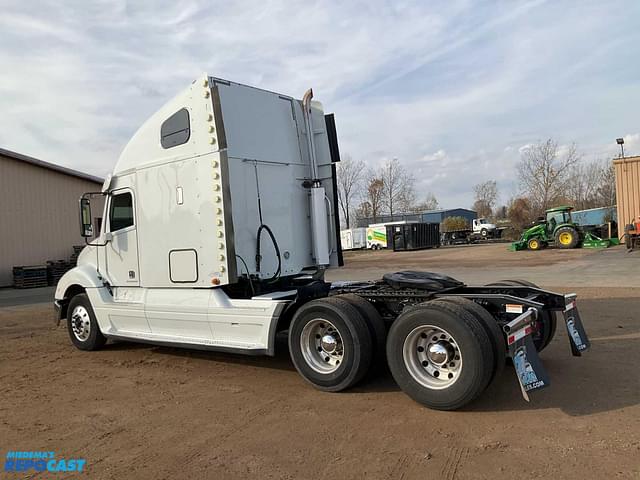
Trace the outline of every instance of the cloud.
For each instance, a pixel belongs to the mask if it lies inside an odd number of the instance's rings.
[[[457,0],[442,3],[413,1],[315,2],[277,0],[221,2],[197,1],[44,1],[36,7],[23,1],[5,2],[0,20],[0,108],[3,113],[0,146],[99,175],[109,173],[126,142],[147,117],[204,71],[213,75],[300,97],[310,86],[329,111],[335,111],[341,150],[373,167],[396,156],[417,176],[418,196],[432,190],[444,206],[471,206],[473,184],[496,178],[505,198],[514,190],[514,171],[521,147],[554,136],[562,145],[576,142],[587,158],[617,156],[615,138],[627,132],[625,151],[640,153],[636,122],[640,104],[636,50],[640,35],[630,11],[639,9],[634,1],[601,2],[588,0],[578,3],[580,21],[566,21],[578,9],[555,2],[492,3]]]

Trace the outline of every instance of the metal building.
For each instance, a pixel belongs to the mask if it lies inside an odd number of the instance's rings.
[[[421,213],[421,222],[430,223],[441,223],[445,218],[452,217],[463,217],[470,223],[477,218],[477,213],[472,210],[461,208],[457,208],[455,209],[442,209],[425,211]]]
[[[618,232],[619,236],[624,235],[624,226],[638,219],[640,215],[640,156],[615,159],[613,162],[615,170],[616,184],[617,216],[619,225]]]
[[[611,221],[617,221],[617,216],[616,205],[608,207],[601,207],[583,210],[575,210],[571,212],[572,220],[579,225],[601,225]]]
[[[382,223],[386,223],[398,221],[428,223],[441,223],[446,217],[459,216],[465,218],[470,224],[473,219],[477,218],[477,213],[472,210],[460,208],[450,209],[427,210],[419,213],[399,214],[395,214],[392,216],[387,214],[379,216],[375,218],[371,217],[360,218],[357,222],[357,227],[366,227],[371,224]]]
[[[73,245],[84,245],[84,240],[79,234],[78,205],[79,197],[85,192],[100,191],[103,179],[0,148],[0,286],[10,286],[13,280],[12,266],[43,265],[46,261],[69,260],[73,252]],[[101,202],[93,201],[94,231],[100,226],[102,214]]]

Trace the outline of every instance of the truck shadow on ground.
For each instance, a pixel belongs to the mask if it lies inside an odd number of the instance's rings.
[[[629,361],[622,361],[625,357],[624,353],[618,360],[606,360],[614,357],[612,348],[600,342],[594,342],[590,351],[580,358],[572,358],[568,345],[557,345],[557,341],[554,350],[546,357],[545,352],[541,355],[551,380],[550,387],[529,394],[530,403],[523,399],[513,366],[507,365],[502,375],[474,402],[468,406],[467,411],[521,411],[558,408],[568,415],[581,416],[616,410],[637,405],[640,401],[640,378],[637,372],[637,362],[628,357]],[[617,339],[614,343],[623,350],[639,350],[640,341],[631,339]]]
[[[640,330],[631,316],[620,316],[621,306],[628,307],[627,313],[637,310],[638,301],[634,299],[599,300],[585,300],[582,305],[585,324],[592,340],[592,348],[581,357],[572,357],[564,328],[560,323],[554,340],[540,356],[551,380],[551,386],[530,394],[530,402],[524,401],[512,365],[506,365],[504,370],[478,398],[463,410],[470,412],[524,411],[559,408],[568,415],[579,416],[615,410],[640,404],[640,375],[636,366],[640,363]],[[160,347],[122,342],[107,345],[106,349],[115,350],[148,349],[158,354],[287,371],[297,375],[289,356],[286,331],[276,338],[276,357],[262,357],[165,347]],[[381,365],[361,383],[349,391],[363,394],[374,393],[401,392],[386,366]],[[617,304],[615,310],[610,309],[612,302]]]

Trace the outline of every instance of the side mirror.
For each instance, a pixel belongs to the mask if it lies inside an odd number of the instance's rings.
[[[92,220],[90,201],[88,198],[82,197],[80,200],[80,233],[83,238],[88,238],[93,236],[93,228],[91,218]]]

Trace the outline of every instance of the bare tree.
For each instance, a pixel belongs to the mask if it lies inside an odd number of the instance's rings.
[[[566,194],[565,196],[567,203],[571,203],[576,209],[580,210],[592,208],[598,206],[597,191],[600,181],[602,170],[600,163],[596,161],[592,162],[577,162],[571,169],[571,174],[567,182]]]
[[[493,180],[489,180],[478,184],[474,186],[474,193],[475,199],[473,209],[477,212],[479,217],[487,217],[492,215],[494,205],[495,205],[498,195],[497,183]]]
[[[507,216],[512,225],[512,227],[518,231],[520,231],[530,224],[534,219],[534,215],[531,210],[531,206],[529,200],[525,198],[519,197],[518,198],[512,199],[508,208]]]
[[[438,200],[434,194],[429,191],[421,202],[415,203],[406,211],[409,212],[413,212],[418,213],[430,210],[436,210],[439,206]]]
[[[524,193],[529,200],[533,211],[539,214],[551,206],[561,198],[565,198],[567,193],[567,184],[571,174],[571,170],[580,157],[574,144],[566,148],[560,149],[556,141],[549,139],[545,142],[532,145],[522,151],[522,158],[518,166],[519,183]]]
[[[373,173],[367,181],[366,201],[367,207],[370,214],[369,217],[373,218],[374,223],[382,212],[384,193],[384,182],[381,178],[377,177]]]
[[[494,217],[499,220],[503,220],[508,218],[508,207],[507,205],[503,205],[499,207],[498,207],[494,213]]]
[[[360,190],[361,185],[364,177],[363,173],[365,168],[364,162],[360,161],[354,161],[348,154],[336,165],[337,176],[338,198],[343,217],[346,223],[346,228],[350,228],[351,224],[350,216],[355,198]]]
[[[403,209],[409,209],[415,198],[415,192],[414,188],[415,180],[413,176],[407,172],[405,168],[400,163],[396,157],[386,163],[381,169],[380,174],[383,184],[383,201],[387,211],[392,215],[396,212]]]
[[[616,204],[617,200],[616,195],[616,191],[615,168],[611,162],[608,161],[601,166],[599,185],[595,192],[600,206],[612,206]]]
[[[367,219],[372,217],[372,209],[371,205],[369,201],[365,200],[366,201],[361,202],[357,208],[355,212],[356,218],[357,220],[362,219]]]

